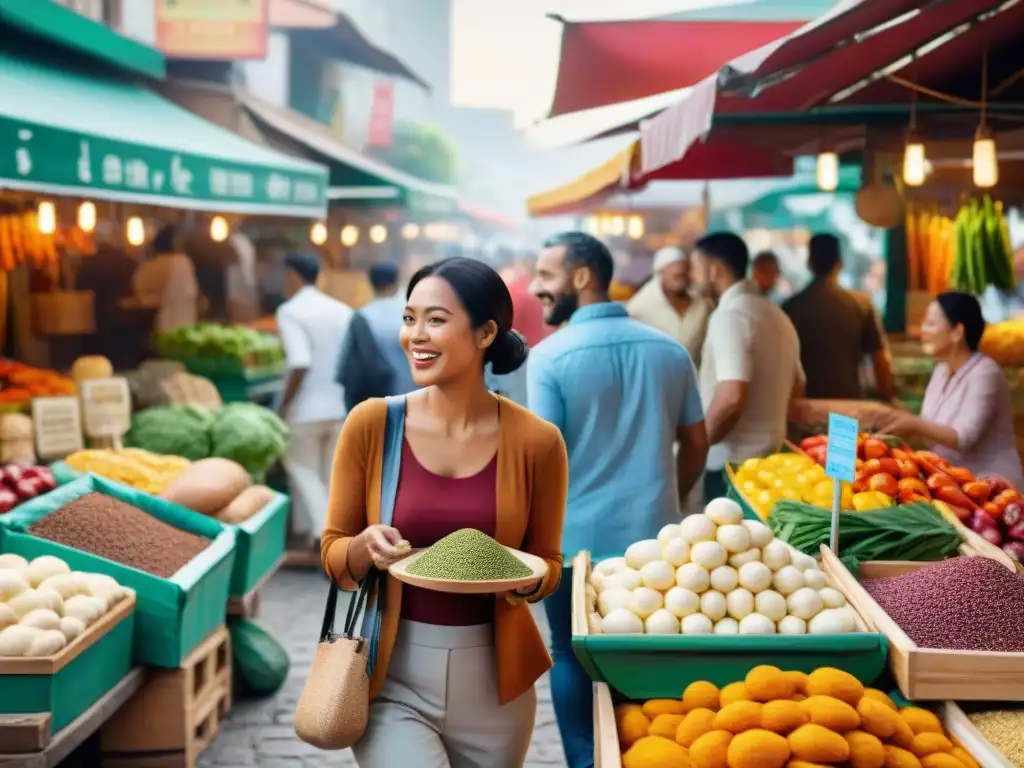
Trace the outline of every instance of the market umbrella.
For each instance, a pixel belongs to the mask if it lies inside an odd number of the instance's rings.
[[[834,0],[797,0],[783,4],[773,0],[749,0],[678,13],[668,17],[641,20],[573,22],[551,16],[563,25],[560,58],[554,98],[548,117],[629,101],[693,85],[734,57],[784,36],[825,12],[833,5]]]

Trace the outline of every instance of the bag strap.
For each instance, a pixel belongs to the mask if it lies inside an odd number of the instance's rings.
[[[390,525],[393,519],[394,506],[400,474],[405,415],[405,396],[387,397],[382,464],[380,510],[381,524]],[[370,643],[369,667],[368,674],[372,674],[376,659],[382,616],[383,595],[386,578],[372,566],[361,581],[358,591],[349,604],[343,629],[343,637],[350,638],[355,636],[360,614],[365,606],[370,616],[364,616],[369,622],[368,639]],[[339,587],[332,579],[319,642],[330,642],[334,637],[334,627]],[[376,599],[370,607],[370,595],[376,585],[377,589]]]

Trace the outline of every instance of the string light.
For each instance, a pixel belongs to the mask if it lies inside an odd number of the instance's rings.
[[[39,203],[37,211],[37,225],[40,232],[45,235],[52,235],[56,230],[56,211],[54,203],[47,201]]]
[[[375,244],[381,244],[385,242],[388,234],[387,229],[384,225],[378,224],[372,226],[369,230],[369,239]]]
[[[145,240],[145,228],[143,220],[137,216],[131,216],[126,223],[126,239],[129,244],[134,247],[138,247],[144,244]]]
[[[645,224],[644,219],[640,216],[633,216],[629,218],[627,225],[627,233],[629,237],[635,240],[641,239],[644,235],[645,231]]]
[[[91,233],[95,230],[97,222],[97,212],[95,204],[86,200],[79,205],[77,216],[77,225],[84,233]]]
[[[994,136],[987,126],[981,125],[977,131],[973,146],[973,181],[976,186],[982,188],[990,188],[996,186],[999,177],[998,170],[997,150]]]
[[[210,226],[210,237],[215,242],[224,242],[228,237],[230,233],[230,229],[227,220],[223,217],[218,215],[212,218]]]
[[[322,246],[326,243],[328,236],[328,232],[326,224],[322,222],[316,222],[311,226],[310,233],[310,239],[312,243],[318,246]]]
[[[403,238],[407,240],[413,240],[420,236],[420,226],[413,222],[408,222],[402,228],[401,233]]]
[[[340,236],[342,244],[346,247],[352,247],[359,241],[359,231],[357,227],[353,225],[345,225],[341,231]]]
[[[837,154],[831,151],[826,151],[819,154],[817,160],[817,185],[820,190],[827,192],[832,192],[838,187],[839,177],[839,162]]]
[[[909,186],[917,187],[924,183],[927,171],[927,162],[924,144],[916,134],[911,133],[908,137],[903,160],[903,181]]]

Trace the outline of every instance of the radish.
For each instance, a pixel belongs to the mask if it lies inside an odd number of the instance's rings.
[[[13,491],[7,488],[0,488],[0,514],[8,512],[19,504],[21,500]]]
[[[980,536],[991,544],[997,546],[1001,546],[1003,543],[1003,537],[998,528],[989,528],[978,532]]]
[[[970,520],[970,526],[975,532],[980,534],[987,530],[994,530],[999,531],[999,523],[990,515],[982,510],[976,510]]]
[[[1008,527],[1012,527],[1024,522],[1024,507],[1018,502],[1010,502],[1004,509],[1001,516],[1003,524]]]
[[[1008,534],[1009,538],[1018,541],[1024,541],[1024,523],[1019,523],[1008,530]]]

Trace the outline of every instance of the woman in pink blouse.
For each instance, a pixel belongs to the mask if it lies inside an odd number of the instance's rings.
[[[1024,487],[1024,476],[1014,434],[1010,388],[1002,370],[992,359],[979,353],[978,348],[985,326],[978,300],[970,294],[949,292],[937,296],[927,309],[921,328],[923,349],[938,362],[927,387],[920,417],[894,410],[878,422],[877,427],[881,431],[911,440],[919,440],[932,444],[934,451],[956,465],[968,468],[977,476],[999,475],[1018,488]]]

